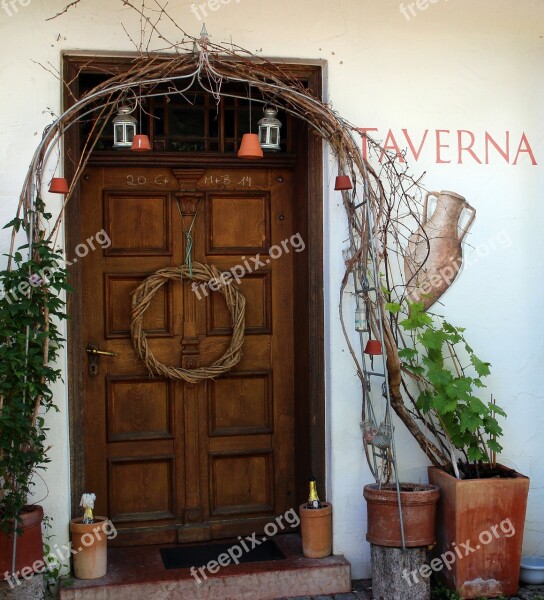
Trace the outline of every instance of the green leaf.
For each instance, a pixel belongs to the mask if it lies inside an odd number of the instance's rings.
[[[502,447],[496,440],[488,440],[487,444],[489,449],[492,451],[497,452],[501,452],[503,448]]]
[[[395,314],[399,313],[401,306],[399,303],[395,302],[389,302],[385,304],[385,309],[390,312],[394,314]]]
[[[489,407],[491,411],[495,412],[495,414],[505,417],[507,416],[507,413],[499,406],[495,404],[489,403]]]
[[[441,350],[443,346],[445,338],[443,332],[428,328],[423,334],[418,336],[419,340],[425,348],[435,350]]]
[[[490,374],[490,363],[483,362],[479,359],[472,353],[470,357],[471,362],[479,376],[482,377],[486,376]]]
[[[430,358],[426,357],[422,361],[427,369],[427,377],[430,383],[437,389],[445,388],[453,379],[451,372],[446,369],[439,363],[437,363]]]
[[[449,413],[454,413],[457,408],[458,404],[457,400],[455,398],[453,399],[443,394],[436,394],[433,400],[433,408],[441,415]]]
[[[423,390],[420,394],[416,402],[418,407],[425,413],[427,413],[431,410],[432,406],[433,394],[428,390]]]
[[[484,459],[486,456],[482,450],[478,447],[469,447],[467,451],[467,455],[469,460],[473,462],[475,462]]]
[[[473,433],[476,432],[481,425],[481,420],[479,416],[467,410],[466,410],[461,413],[460,418],[460,427],[461,431],[469,431]]]
[[[404,368],[409,371],[417,375],[422,376],[425,374],[425,370],[422,366],[409,364],[404,364]]]
[[[491,435],[498,436],[502,435],[503,431],[501,427],[497,421],[490,416],[486,416],[483,420],[484,425],[483,426],[486,432]]]
[[[409,360],[414,358],[418,355],[418,351],[412,348],[405,348],[400,350],[399,349],[398,355],[399,353],[399,357],[405,359]]]
[[[455,398],[462,398],[466,396],[470,392],[471,388],[471,383],[469,379],[464,377],[455,379],[446,386],[446,392],[450,397]]]
[[[473,413],[478,414],[484,416],[489,414],[489,408],[478,398],[474,396],[470,396],[470,409]]]

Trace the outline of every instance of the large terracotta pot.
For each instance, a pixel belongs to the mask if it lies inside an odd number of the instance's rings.
[[[425,310],[434,304],[445,292],[454,281],[462,265],[462,242],[476,215],[475,209],[460,195],[450,191],[428,192],[425,198],[420,228],[410,236],[404,262],[405,278],[408,292],[407,297],[410,302],[422,302]],[[436,206],[431,216],[428,218],[428,199],[433,196],[437,199]],[[459,233],[460,218],[463,212],[471,214],[468,220]]]
[[[82,524],[82,517],[70,520],[70,530],[72,542],[73,557],[74,571],[76,578],[81,579],[94,579],[99,578],[105,575],[107,571],[107,538],[108,518],[100,516],[94,516],[95,523],[89,524]]]
[[[301,522],[301,528],[303,555],[309,558],[323,558],[329,556],[332,551],[332,504],[323,501],[321,509],[307,509],[305,504],[300,505],[299,509]]]
[[[41,525],[43,518],[43,510],[41,506],[33,505],[35,506],[26,506],[21,513],[22,525],[18,526],[23,530],[21,534],[17,536],[16,555],[16,566],[15,571],[19,572],[25,567],[31,567],[37,561],[42,561],[39,568],[43,568],[43,547]],[[12,561],[13,531],[8,532],[0,532],[0,574],[6,572],[12,573]]]
[[[497,470],[508,477],[458,480],[440,469],[429,467],[429,480],[440,488],[441,495],[437,512],[437,544],[433,552],[435,558],[446,557],[448,565],[437,571],[438,575],[449,588],[458,592],[462,599],[482,597],[513,596],[517,593],[529,481],[525,476],[499,465]]]
[[[439,489],[434,485],[422,485],[401,483],[401,501],[405,542],[406,547],[412,548],[430,545],[435,542],[435,524],[436,506],[439,496]],[[402,540],[397,493],[395,485],[379,486],[375,484],[369,484],[364,487],[364,496],[367,501],[367,541],[375,545],[390,547],[402,547]]]

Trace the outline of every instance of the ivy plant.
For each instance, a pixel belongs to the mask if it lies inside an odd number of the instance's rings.
[[[484,402],[477,394],[487,386],[482,380],[490,374],[490,364],[478,358],[464,336],[465,329],[453,325],[440,316],[425,314],[422,303],[409,303],[407,317],[399,321],[399,326],[413,341],[413,347],[406,347],[399,350],[402,367],[418,384],[419,393],[416,399],[416,408],[424,415],[433,417],[451,444],[463,455],[465,463],[490,462],[490,452],[500,452],[502,448],[498,440],[503,433],[496,416],[507,416],[501,407],[491,402]],[[391,313],[398,315],[401,309],[399,303],[390,303],[386,306]],[[462,365],[460,355],[466,364]]]
[[[16,232],[23,230],[33,244],[23,244],[10,256],[11,266],[0,272],[0,516],[0,529],[10,530],[26,504],[33,484],[33,476],[38,469],[44,469],[49,461],[45,415],[49,410],[56,410],[51,387],[62,375],[54,365],[63,343],[61,324],[66,315],[62,292],[69,290],[62,256],[56,252],[51,241],[35,227],[31,229],[29,222],[40,223],[51,216],[44,212],[43,201],[37,199],[34,212],[28,212],[25,219],[16,218],[4,227],[13,227]]]

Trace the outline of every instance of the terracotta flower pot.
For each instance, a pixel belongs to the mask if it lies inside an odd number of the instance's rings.
[[[309,558],[323,558],[329,556],[332,551],[332,505],[326,502],[322,502],[323,508],[319,509],[307,509],[305,504],[300,505],[299,510],[301,522],[301,528],[303,555]]]
[[[346,175],[338,175],[335,180],[335,191],[339,191],[349,190],[353,188],[350,177]]]
[[[67,194],[69,193],[69,186],[65,178],[52,178],[50,183],[49,190],[50,193]]]
[[[243,135],[240,147],[237,154],[238,158],[249,159],[256,159],[263,158],[264,154],[257,134],[247,133]]]
[[[429,480],[440,487],[441,494],[437,512],[437,545],[432,553],[438,558],[448,552],[450,567],[441,569],[437,574],[448,587],[458,592],[463,599],[482,597],[513,596],[517,594],[529,482],[529,478],[497,464],[497,472],[510,477],[500,477],[458,480],[440,469],[429,467]]]
[[[44,561],[41,525],[43,518],[43,510],[41,506],[26,506],[20,516],[23,522],[21,526],[22,532],[17,538],[16,572],[21,570],[26,567],[32,568],[32,565],[37,561]],[[0,553],[0,573],[12,572],[12,559],[13,531],[8,532],[0,532],[0,547],[2,550]]]
[[[77,552],[73,555],[74,571],[76,578],[81,579],[94,579],[99,578],[105,575],[107,571],[107,535],[106,528],[108,524],[108,518],[100,516],[94,516],[95,523],[91,524],[83,524],[81,517],[70,520],[70,529],[72,541],[72,549]]]
[[[151,146],[150,141],[148,136],[144,134],[139,134],[134,136],[132,143],[131,150],[134,151],[145,152],[151,150]]]
[[[412,548],[426,546],[433,544],[435,540],[435,527],[436,507],[440,493],[437,485],[422,485],[401,483],[401,501],[405,541],[406,547]],[[402,547],[402,540],[396,486],[388,485],[380,487],[376,484],[369,484],[364,487],[364,496],[367,501],[367,541],[375,545],[390,547]]]
[[[364,352],[369,355],[381,355],[383,352],[381,342],[378,340],[373,339],[369,339],[366,344]]]

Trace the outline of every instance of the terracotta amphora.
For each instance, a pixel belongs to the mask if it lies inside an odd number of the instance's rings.
[[[404,270],[408,302],[422,302],[425,310],[431,307],[446,291],[456,278],[462,265],[463,257],[461,244],[476,217],[476,210],[459,194],[450,191],[428,192],[425,198],[421,226],[410,236],[404,260]],[[437,201],[432,216],[428,216],[429,197],[435,197]],[[464,211],[471,215],[461,228],[460,219]]]

